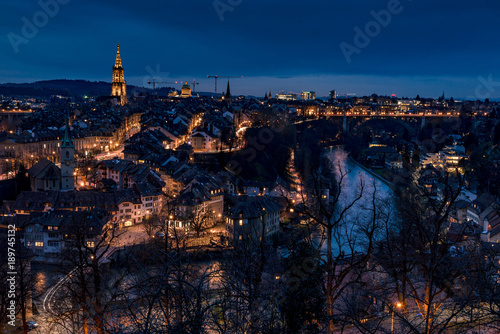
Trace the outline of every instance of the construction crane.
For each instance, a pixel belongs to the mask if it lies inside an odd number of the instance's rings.
[[[191,83],[192,87],[193,94],[195,91],[195,85],[199,85],[198,81],[197,83],[196,80],[193,79],[193,83]]]
[[[210,76],[212,75],[207,75],[207,78],[214,78],[215,80],[215,97],[217,100],[217,79],[220,78],[243,78],[243,76],[222,76],[216,75]]]
[[[153,91],[156,91],[156,85],[157,83],[168,84],[175,84],[179,83],[177,81],[173,82],[156,81],[155,77],[154,79],[153,77],[153,81],[147,81],[148,84],[152,84],[153,86]]]

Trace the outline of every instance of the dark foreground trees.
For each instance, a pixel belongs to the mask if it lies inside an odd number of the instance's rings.
[[[320,328],[328,333],[338,332],[340,328],[353,312],[352,307],[358,304],[364,297],[359,294],[361,287],[365,285],[364,280],[370,268],[369,263],[373,250],[379,227],[389,219],[388,207],[382,203],[378,196],[375,184],[367,186],[362,179],[357,180],[355,188],[348,188],[345,181],[351,176],[340,163],[330,160],[326,157],[321,157],[317,168],[311,170],[305,184],[300,187],[302,191],[301,195],[302,203],[296,205],[296,210],[303,215],[308,218],[310,228],[315,231],[311,240],[311,245],[320,256],[322,262],[325,305],[325,316],[321,321]]]
[[[327,178],[328,173],[312,172],[310,180],[303,188],[303,203],[295,203],[294,208],[307,218],[308,224],[303,226],[302,241],[293,240],[286,248],[287,252],[278,252],[271,239],[265,237],[266,225],[257,225],[263,230],[250,234],[254,237],[240,242],[236,239],[230,248],[221,252],[187,248],[180,241],[173,244],[158,242],[127,247],[120,263],[110,271],[103,265],[95,267],[92,256],[98,257],[107,249],[107,243],[117,232],[103,230],[106,237],[89,244],[89,223],[85,229],[73,229],[87,235],[79,239],[76,234],[67,239],[75,246],[70,254],[76,268],[66,282],[67,295],[60,304],[59,322],[74,324],[67,330],[106,333],[350,333],[463,333],[474,330],[479,326],[493,328],[500,318],[499,249],[474,237],[469,225],[450,225],[450,216],[463,182],[462,175],[448,175],[440,197],[435,198],[412,182],[399,191],[397,202],[379,199],[377,187],[360,182],[356,191],[346,188],[345,179],[351,176],[338,165],[329,170],[336,173],[336,178]],[[151,235],[163,227],[164,220],[151,221]]]
[[[121,292],[117,289],[121,279],[119,274],[110,272],[108,256],[117,246],[114,242],[119,234],[118,227],[109,223],[107,213],[97,210],[90,211],[75,211],[67,215],[68,220],[62,227],[64,235],[63,244],[63,264],[72,270],[60,282],[60,286],[56,286],[54,292],[49,295],[48,310],[52,317],[53,327],[60,331],[81,331],[85,333],[106,333],[109,327],[112,327],[113,319],[112,312],[114,303],[119,297]]]
[[[471,331],[482,316],[478,306],[482,303],[479,290],[491,285],[484,280],[480,284],[485,268],[484,246],[476,232],[478,227],[468,223],[452,224],[450,219],[454,203],[462,190],[464,179],[462,174],[446,174],[442,192],[438,198],[434,197],[424,188],[414,183],[409,183],[397,192],[397,213],[395,220],[384,226],[384,237],[377,245],[373,260],[379,264],[379,275],[384,278],[385,286],[384,293],[377,296],[379,300],[395,313],[397,328],[407,333],[443,333],[451,331],[457,333]]]
[[[290,255],[283,262],[283,272],[281,277],[282,283],[279,287],[279,296],[280,310],[284,324],[283,333],[318,333],[325,318],[325,296],[322,281],[324,270],[324,264],[321,258],[321,254],[307,242],[302,242],[290,247]]]

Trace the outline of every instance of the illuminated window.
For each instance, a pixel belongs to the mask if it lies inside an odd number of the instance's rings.
[[[35,247],[43,247],[43,242],[35,242]]]
[[[92,248],[96,247],[95,246],[95,242],[93,241],[87,241],[87,247]]]
[[[243,225],[243,220],[239,220],[239,224],[240,226]]]

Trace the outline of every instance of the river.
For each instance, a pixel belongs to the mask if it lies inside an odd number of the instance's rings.
[[[387,183],[374,176],[349,158],[348,154],[342,147],[336,146],[328,149],[325,153],[335,166],[335,172],[339,181],[341,172],[344,176],[341,186],[342,192],[337,209],[342,209],[350,204],[359,194],[361,190],[361,183],[363,186],[362,197],[352,208],[348,210],[342,223],[339,228],[334,230],[332,246],[334,253],[352,254],[354,252],[363,252],[366,242],[364,235],[361,231],[365,224],[372,216],[372,203],[374,192],[376,197],[376,209],[380,212],[392,213],[391,199],[393,192]],[[324,244],[322,249],[326,248]]]
[[[376,188],[378,198],[379,197],[384,198],[394,195],[387,183],[374,176],[365,170],[349,158],[348,154],[341,146],[335,146],[328,149],[326,153],[329,158],[335,165],[339,165],[342,171],[348,173],[344,179],[343,186],[347,191],[350,196],[354,196],[360,184],[361,178],[364,182],[365,186],[364,199],[368,199]],[[340,172],[337,168],[336,172],[338,177]]]

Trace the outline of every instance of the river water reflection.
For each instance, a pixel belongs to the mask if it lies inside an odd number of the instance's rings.
[[[391,188],[383,181],[369,173],[349,158],[348,154],[342,147],[336,146],[328,149],[326,153],[327,155],[334,164],[339,164],[343,172],[349,172],[344,179],[343,186],[349,196],[355,196],[359,187],[360,179],[363,179],[365,184],[364,200],[369,199],[375,188],[377,191],[377,197],[385,198],[393,195]],[[337,172],[337,176],[339,176],[338,171]]]
[[[361,181],[364,185],[362,197],[348,212],[344,224],[340,230],[334,232],[334,240],[332,244],[334,252],[343,252],[347,255],[353,252],[362,252],[365,244],[362,235],[359,230],[363,223],[371,217],[372,199],[375,191],[377,202],[377,209],[392,212],[392,207],[390,199],[393,195],[393,191],[385,182],[374,176],[349,158],[348,153],[341,147],[330,147],[325,153],[336,167],[337,180],[340,178],[340,173],[346,173],[342,182],[342,194],[340,200],[339,208],[343,208],[351,202],[359,195]]]

